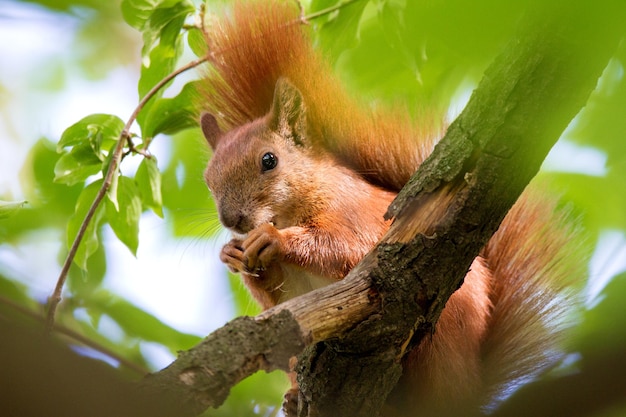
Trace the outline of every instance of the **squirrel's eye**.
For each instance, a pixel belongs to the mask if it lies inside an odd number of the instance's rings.
[[[263,171],[267,171],[271,170],[275,168],[278,162],[278,160],[276,156],[272,153],[271,152],[267,152],[262,156],[261,161],[262,169]]]

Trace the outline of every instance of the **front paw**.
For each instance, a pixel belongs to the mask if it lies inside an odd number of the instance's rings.
[[[299,390],[296,388],[292,388],[285,393],[282,407],[284,415],[288,417],[293,417],[297,416],[298,412]]]
[[[244,261],[244,253],[242,243],[242,241],[237,239],[233,239],[225,245],[222,249],[220,253],[220,260],[228,267],[231,272],[236,273],[246,272],[246,267]]]
[[[285,238],[280,231],[270,224],[264,224],[253,230],[249,234],[242,244],[243,252],[243,262],[247,272],[254,274],[265,270],[274,263],[283,259],[285,255]]]

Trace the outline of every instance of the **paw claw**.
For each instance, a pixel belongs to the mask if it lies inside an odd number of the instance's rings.
[[[223,247],[220,256],[221,261],[225,263],[231,271],[236,272],[244,273],[253,277],[258,278],[274,263],[278,260],[281,260],[284,255],[284,238],[280,231],[270,224],[264,224],[250,232],[244,241],[233,239]]]
[[[248,270],[254,273],[262,273],[273,263],[280,259],[283,255],[284,249],[284,239],[280,231],[267,223],[250,232],[247,239],[243,243],[244,264],[246,265]]]
[[[297,389],[292,388],[285,393],[282,407],[284,414],[288,417],[296,417],[298,410],[298,395],[299,393]]]

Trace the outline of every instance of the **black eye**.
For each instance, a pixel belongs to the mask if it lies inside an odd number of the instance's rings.
[[[267,152],[262,156],[261,161],[262,169],[263,171],[267,171],[271,170],[275,168],[278,162],[278,160],[276,156],[272,153],[271,152]]]

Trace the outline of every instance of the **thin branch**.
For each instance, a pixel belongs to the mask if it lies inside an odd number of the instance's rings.
[[[303,23],[306,23],[308,20],[315,19],[324,15],[329,14],[357,2],[362,0],[346,0],[346,1],[319,11],[318,11],[307,16],[303,16],[301,19]]]
[[[149,370],[137,364],[132,362],[106,347],[72,330],[57,323],[53,324],[53,330],[58,333],[68,337],[117,361],[122,365],[142,376],[148,374]],[[4,296],[0,295],[0,304],[3,304],[25,316],[43,324],[46,324],[46,318],[43,316],[27,308]]]
[[[46,328],[50,331],[54,325],[55,315],[58,305],[62,298],[62,292],[69,270],[78,250],[80,244],[92,219],[110,187],[114,176],[117,172],[123,156],[124,146],[131,137],[130,128],[137,118],[140,112],[151,98],[170,81],[180,74],[205,62],[209,59],[209,55],[193,61],[192,61],[173,72],[168,75],[160,81],[144,96],[131,115],[121,133],[113,152],[113,156],[105,176],[102,186],[99,190],[82,223],[65,260],[63,267],[58,278],[56,286],[52,295],[49,299],[46,323]]]

